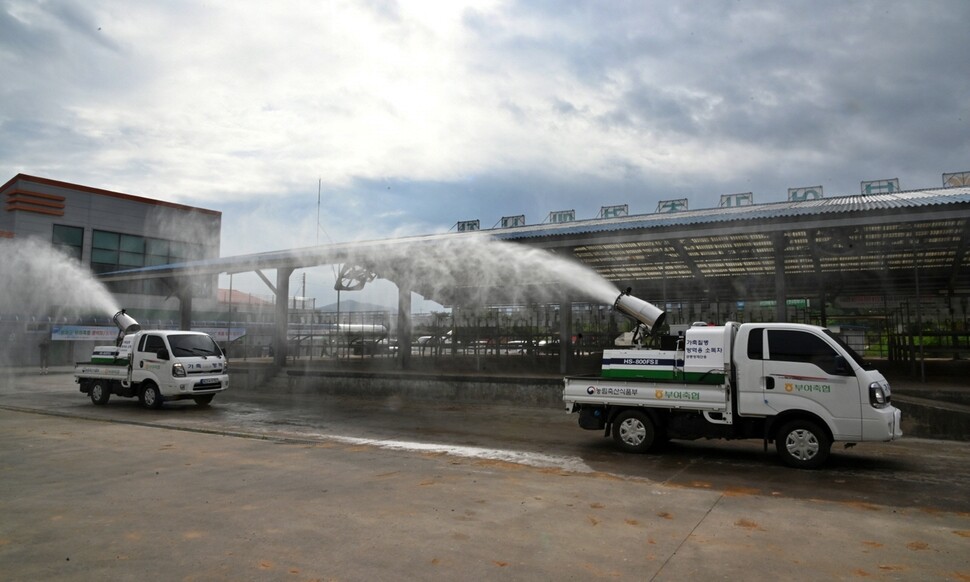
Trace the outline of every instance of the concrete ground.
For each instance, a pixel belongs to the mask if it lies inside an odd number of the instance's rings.
[[[117,398],[101,408],[90,403],[62,369],[48,376],[16,375],[0,379],[0,575],[3,580],[144,580],[289,580],[516,579],[597,580],[774,579],[970,580],[970,444],[916,439],[833,452],[832,466],[812,473],[783,468],[756,443],[683,443],[660,455],[634,456],[617,453],[599,434],[578,429],[574,419],[558,411],[393,401],[382,402],[224,393],[208,409],[178,401],[158,411],[141,410],[135,401]]]

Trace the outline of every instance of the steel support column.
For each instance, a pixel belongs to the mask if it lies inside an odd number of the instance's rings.
[[[191,284],[179,285],[178,297],[179,301],[180,327],[181,330],[191,330],[192,322],[193,297]]]
[[[817,243],[817,231],[812,230],[807,233],[808,250],[810,254],[817,283],[818,283],[818,292],[820,307],[820,325],[827,328],[826,287],[826,278],[821,266],[821,259],[819,255]]]
[[[559,316],[560,330],[559,328],[560,344],[560,374],[567,374],[571,370],[572,358],[572,344],[571,340],[572,322],[572,303],[569,297],[564,297],[560,303]]]
[[[775,283],[776,315],[776,321],[781,322],[787,322],[787,294],[785,264],[785,254],[787,246],[787,236],[783,233],[776,233],[774,240]]]
[[[411,292],[410,288],[403,284],[398,283],[398,312],[397,331],[399,362],[401,369],[409,369],[410,365],[411,353],[412,324],[411,319]]]
[[[282,267],[277,269],[277,279],[275,288],[276,296],[276,307],[275,311],[276,321],[274,339],[274,365],[281,368],[286,366],[288,346],[288,311],[289,280],[294,268]]]
[[[193,297],[191,280],[186,277],[165,277],[160,279],[170,292],[170,296],[177,298],[179,302],[179,329],[187,331],[191,330],[192,318],[192,307]]]

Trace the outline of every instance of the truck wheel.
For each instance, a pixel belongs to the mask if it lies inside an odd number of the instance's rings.
[[[208,406],[212,401],[214,397],[214,394],[208,394],[210,395],[195,396],[193,399],[197,405],[202,406]]]
[[[645,453],[653,447],[656,433],[655,427],[648,415],[636,410],[629,410],[619,413],[612,423],[612,431],[613,439],[622,450],[633,453]]]
[[[805,469],[816,469],[823,465],[830,453],[831,441],[827,434],[817,423],[807,420],[794,420],[784,425],[776,436],[776,448],[784,464],[790,467]]]
[[[93,403],[97,405],[103,405],[108,403],[111,393],[110,388],[103,381],[99,380],[92,383],[89,389],[89,395]]]
[[[140,395],[141,404],[146,408],[151,409],[157,409],[161,407],[163,401],[163,397],[159,391],[158,387],[151,383],[146,383],[142,389]]]

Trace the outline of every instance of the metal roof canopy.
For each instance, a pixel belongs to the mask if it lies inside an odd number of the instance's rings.
[[[552,250],[573,252],[577,259],[621,287],[632,286],[639,296],[657,301],[727,301],[779,299],[779,286],[785,298],[856,296],[864,295],[915,296],[918,285],[921,294],[970,295],[967,240],[970,229],[970,188],[953,188],[713,209],[567,224],[554,228],[528,227],[501,238],[517,240]],[[777,280],[782,271],[785,281]]]
[[[622,288],[631,285],[637,295],[652,301],[723,301],[789,298],[873,295],[915,296],[917,282],[923,294],[970,295],[967,240],[970,227],[970,189],[965,187],[842,197],[603,219],[480,231],[327,245],[126,270],[101,275],[103,281],[173,278],[279,269],[294,269],[357,261],[362,251],[371,258],[401,245],[434,245],[463,236],[487,235],[494,238],[543,248],[561,255],[572,256]],[[400,266],[375,260],[362,266],[392,281],[402,272]],[[447,297],[424,296],[448,304],[461,299],[459,289]],[[458,286],[476,287],[475,273]],[[419,284],[412,290],[423,294]],[[783,268],[784,281],[777,277]]]

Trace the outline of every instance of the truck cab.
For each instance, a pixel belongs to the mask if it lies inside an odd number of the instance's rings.
[[[738,413],[742,416],[763,416],[784,417],[785,413],[796,410],[812,413],[824,421],[835,441],[888,440],[901,436],[898,420],[898,410],[890,406],[891,392],[889,384],[881,373],[873,369],[853,350],[827,329],[808,325],[780,323],[742,324],[737,333],[734,354],[738,391]]]
[[[132,382],[140,383],[149,380],[157,384],[162,397],[167,400],[205,396],[219,392],[228,384],[227,365],[222,351],[211,337],[204,333],[192,332],[143,332],[135,345],[132,360]]]

